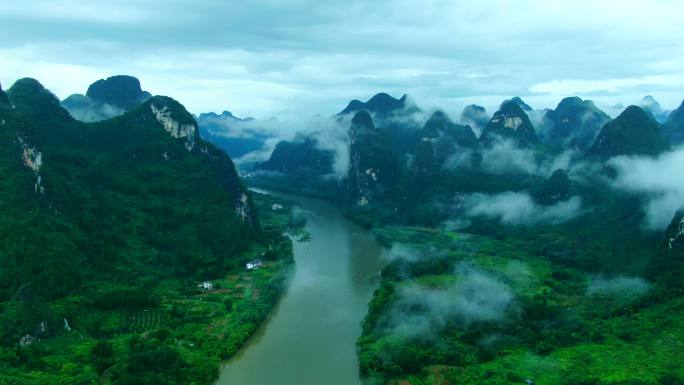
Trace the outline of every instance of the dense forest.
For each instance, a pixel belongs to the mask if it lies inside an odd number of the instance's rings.
[[[35,79],[21,79],[5,92],[0,91],[0,207],[0,357],[0,384],[210,384],[217,378],[219,362],[233,355],[263,320],[277,300],[292,259],[290,240],[282,235],[288,227],[288,204],[281,211],[273,212],[271,198],[261,196],[255,201],[240,179],[229,156],[200,138],[194,118],[172,98],[155,96],[133,106],[126,114],[96,123],[83,123],[72,118],[56,98]],[[245,263],[258,257],[265,263],[261,269],[246,272]]]
[[[474,117],[457,124],[443,111],[422,114],[424,121],[414,118],[420,109],[405,97],[398,99],[380,93],[366,103],[355,101],[334,118],[348,135],[349,173],[331,184],[329,171],[300,159],[298,170],[284,169],[277,159],[290,159],[280,144],[269,161],[249,175],[248,182],[335,199],[352,219],[372,230],[391,250],[380,285],[369,308],[357,346],[362,376],[368,384],[679,384],[683,382],[684,302],[678,278],[683,271],[681,215],[674,212],[684,201],[672,194],[672,211],[659,211],[658,227],[654,223],[653,202],[663,191],[648,195],[623,185],[633,172],[646,179],[642,167],[663,178],[654,183],[667,183],[669,176],[654,169],[679,154],[679,142],[665,139],[662,126],[647,107],[630,106],[613,120],[591,103],[576,97],[563,99],[555,110],[535,111],[518,97],[503,102],[499,110],[483,123],[484,108],[469,105],[461,116],[477,113],[479,127],[473,127]],[[304,172],[315,181],[303,186],[299,180]],[[674,127],[677,110],[664,125]],[[308,143],[317,140],[316,132],[307,138]]]

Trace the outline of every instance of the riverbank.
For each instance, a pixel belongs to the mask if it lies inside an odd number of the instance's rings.
[[[360,325],[378,281],[378,273],[381,268],[385,250],[368,232],[346,219],[335,205],[323,200],[286,194],[279,192],[272,192],[275,196],[294,202],[306,213],[307,219],[305,230],[311,235],[310,240],[302,242],[294,241],[295,270],[286,292],[275,310],[264,325],[222,370],[218,385],[241,385],[250,384],[271,385],[282,384],[317,385],[322,383],[334,385],[361,385],[358,360],[356,353],[356,341],[361,333]]]
[[[163,379],[171,378],[181,384],[211,385],[217,378],[221,360],[233,356],[258,328],[280,299],[293,265],[291,238],[280,236],[289,228],[291,205],[275,198],[254,195],[264,229],[260,242],[255,242],[249,250],[230,258],[234,268],[223,277],[207,272],[208,281],[198,282],[178,277],[162,280],[151,280],[140,288],[112,284],[97,288],[110,294],[94,298],[100,306],[93,306],[85,295],[69,297],[54,304],[54,309],[68,315],[63,319],[47,318],[45,330],[52,332],[52,336],[31,340],[27,338],[20,347],[10,349],[0,348],[0,384],[113,384],[162,383]],[[263,264],[257,270],[247,270],[244,263],[261,257]],[[90,311],[86,313],[79,310],[87,306]]]

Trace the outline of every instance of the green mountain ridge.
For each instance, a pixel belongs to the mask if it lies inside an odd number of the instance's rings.
[[[665,138],[661,135],[659,126],[653,117],[638,106],[630,106],[612,121],[604,125],[592,146],[587,150],[587,157],[603,160],[622,155],[638,155],[655,156],[670,149],[670,145]]]
[[[198,282],[224,279],[229,273],[244,272],[244,263],[260,255],[276,265],[277,259],[289,257],[279,232],[263,231],[252,196],[240,179],[229,156],[199,137],[196,122],[180,103],[169,97],[156,96],[120,116],[96,123],[83,123],[72,118],[54,95],[34,79],[20,79],[6,92],[12,106],[0,102],[0,235],[0,355],[0,383],[55,383],[57,377],[68,383],[99,383],[102,372],[108,370],[106,384],[140,384],[144,375],[155,383],[186,384],[194,381],[208,385],[215,378],[219,358],[232,355],[257,326],[277,297],[279,282],[262,283],[262,299],[232,316],[237,324],[224,324],[236,333],[219,349],[215,336],[207,337],[203,331],[210,319],[202,321],[191,317],[182,303],[193,303]],[[135,359],[168,360],[168,366],[133,367],[128,362]],[[169,334],[179,341],[201,338],[205,346],[198,346],[193,350],[165,339]],[[81,369],[70,374],[58,371],[72,363]],[[150,333],[144,342],[136,339],[137,331]],[[100,357],[106,361],[90,361]]]

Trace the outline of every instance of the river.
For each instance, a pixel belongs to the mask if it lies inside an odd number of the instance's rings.
[[[222,370],[217,385],[360,385],[358,362],[355,350],[355,343],[361,332],[361,323],[378,282],[378,275],[385,250],[367,231],[346,219],[334,204],[318,199],[303,197],[277,192],[268,192],[275,196],[296,202],[300,207],[310,213],[305,229],[312,235],[309,242],[294,242],[295,272],[283,297],[265,324]]]

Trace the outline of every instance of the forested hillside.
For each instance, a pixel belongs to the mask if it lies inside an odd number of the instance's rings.
[[[682,382],[683,300],[677,278],[682,266],[678,245],[681,231],[681,213],[676,216],[666,233],[662,227],[684,202],[678,192],[676,164],[682,153],[661,135],[662,128],[648,111],[631,105],[613,121],[590,101],[566,97],[555,110],[535,111],[518,97],[504,102],[477,136],[470,126],[454,123],[442,110],[426,116],[423,126],[415,126],[415,105],[404,111],[401,103],[389,103],[379,114],[357,101],[349,104],[357,109],[347,127],[349,170],[332,188],[312,180],[306,186],[320,189],[320,195],[336,198],[350,218],[370,229],[391,249],[379,288],[372,300],[358,345],[361,373],[368,384],[497,384],[520,383],[557,384],[676,384]],[[303,182],[290,183],[296,176],[283,168],[279,174],[256,174],[247,181],[297,189]],[[468,117],[475,108],[468,106],[462,115]],[[277,160],[272,156],[273,170],[278,170]]]
[[[167,97],[154,97],[121,116],[90,125],[74,120],[60,105],[58,100],[35,79],[21,79],[0,96],[0,153],[3,178],[0,182],[0,317],[3,327],[0,333],[0,383],[17,384],[91,383],[134,384],[210,384],[217,374],[218,359],[229,357],[258,325],[278,296],[283,269],[290,258],[289,240],[281,236],[284,224],[271,225],[263,231],[254,201],[237,174],[229,156],[199,138],[194,118],[176,101]],[[262,294],[253,298],[244,293],[231,295],[244,273],[244,263],[259,256],[270,262],[250,284]],[[220,295],[202,294],[197,284],[209,281],[222,290]],[[231,321],[205,330],[220,315]]]

